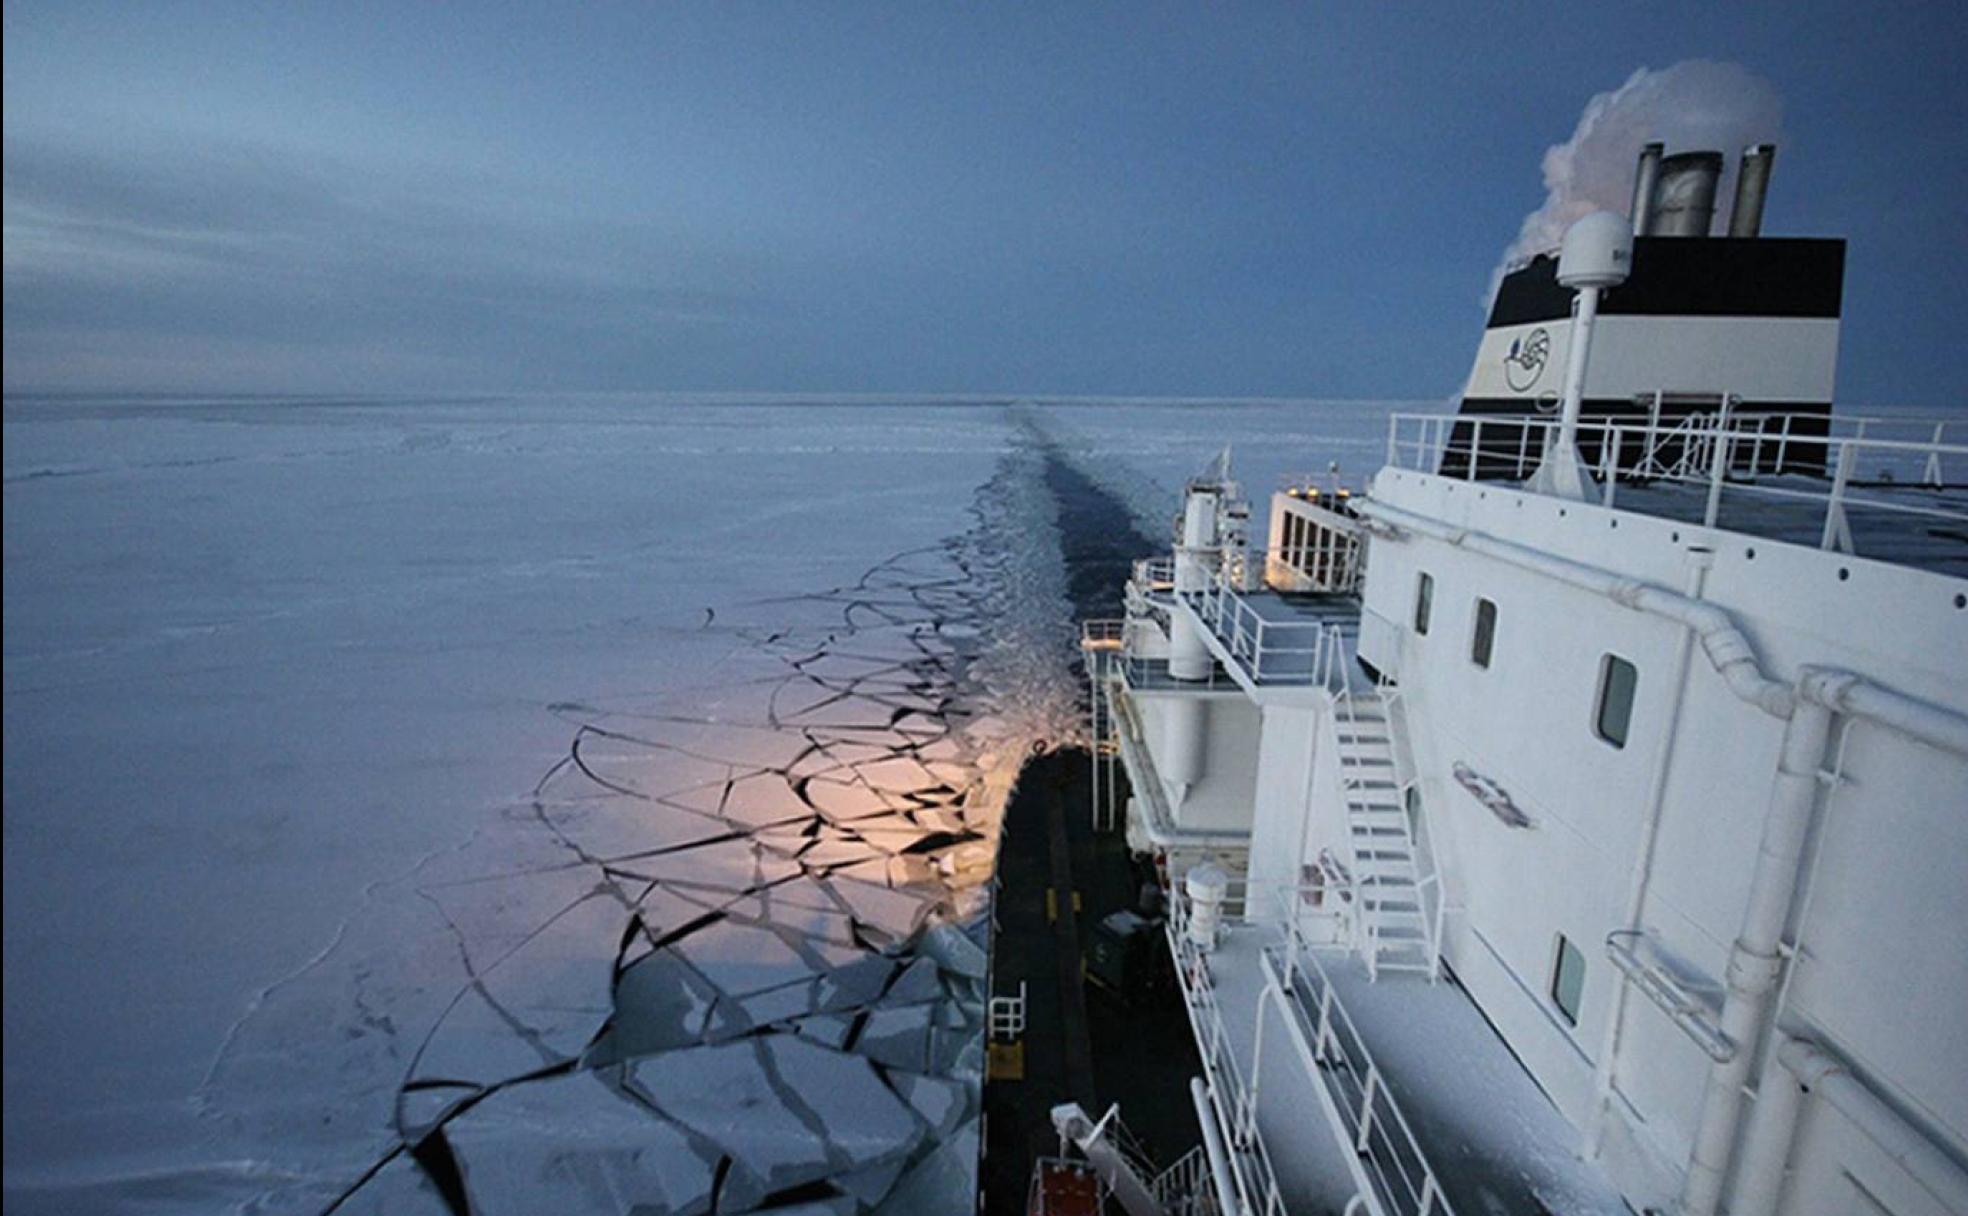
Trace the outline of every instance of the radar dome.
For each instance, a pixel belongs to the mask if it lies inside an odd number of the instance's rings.
[[[1615,286],[1627,278],[1631,266],[1632,234],[1628,219],[1610,211],[1600,211],[1587,215],[1573,224],[1564,237],[1557,272],[1557,281],[1564,286],[1574,288]]]

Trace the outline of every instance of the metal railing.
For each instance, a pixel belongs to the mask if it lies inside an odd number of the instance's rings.
[[[1155,1199],[1170,1216],[1220,1216],[1206,1149],[1199,1143],[1155,1177],[1150,1189]]]
[[[1302,506],[1285,505],[1280,516],[1280,533],[1262,553],[1263,561],[1257,564],[1266,584],[1283,592],[1352,593],[1360,583],[1363,525],[1347,510],[1338,510],[1307,499]]]
[[[1052,1197],[1045,1184],[1047,1177],[1057,1174],[1082,1177],[1091,1184],[1092,1197],[1097,1210],[1103,1210],[1112,1191],[1087,1161],[1059,1156],[1046,1156],[1035,1159],[1029,1183],[1026,1210],[1029,1216],[1076,1216],[1086,1210],[1078,1195],[1067,1199],[1059,1209],[1053,1208],[1050,1201]]]
[[[1410,875],[1420,916],[1427,924],[1423,946],[1428,957],[1431,982],[1439,977],[1440,950],[1447,905],[1446,887],[1435,858],[1427,812],[1402,722],[1402,688],[1383,673],[1374,680],[1373,696],[1381,708],[1391,764],[1392,799],[1402,813],[1404,828],[1400,842],[1410,855]],[[1377,977],[1381,947],[1378,902],[1386,897],[1366,889],[1372,880],[1354,877],[1350,882],[1361,911],[1354,924],[1355,946],[1373,977]],[[1333,745],[1343,755],[1337,732],[1343,730],[1360,739],[1364,729],[1358,714],[1359,694],[1352,686],[1353,665],[1344,664],[1330,670],[1325,687],[1334,700],[1330,719]],[[1370,822],[1366,791],[1342,772],[1342,792],[1350,816],[1362,822]],[[1415,806],[1416,816],[1411,823],[1405,818],[1408,806]],[[1425,855],[1420,847],[1425,838],[1430,846]],[[1380,615],[1363,609],[1363,616]]]
[[[1083,619],[1080,644],[1082,651],[1123,650],[1126,633],[1126,620],[1117,618]]]
[[[1277,940],[1259,950],[1261,964],[1292,1012],[1298,1036],[1311,1050],[1305,1082],[1320,1087],[1334,1133],[1357,1159],[1356,1177],[1369,1185],[1368,1210],[1388,1216],[1452,1216],[1451,1206],[1382,1073],[1301,930],[1300,898],[1316,888],[1285,885],[1265,889],[1277,897],[1283,926],[1258,925],[1226,910],[1223,921],[1230,931],[1248,930],[1276,934]],[[1257,1115],[1263,1060],[1264,999],[1258,1002],[1248,1073],[1232,1052],[1205,953],[1189,937],[1191,910],[1187,892],[1179,882],[1172,884],[1167,932],[1210,1087],[1212,1103],[1230,1151],[1233,1180],[1247,1212],[1267,1214],[1286,1210]]]
[[[1245,594],[1220,576],[1207,583],[1199,592],[1184,593],[1188,603],[1255,682],[1324,684],[1333,669],[1345,663],[1345,642],[1337,627],[1323,620],[1270,620],[1250,604]]]
[[[991,996],[987,1009],[989,1034],[992,1039],[1000,1041],[1011,1041],[1021,1036],[1026,1026],[1027,984],[1021,979],[1017,996]]]
[[[1601,505],[1615,506],[1619,488],[1664,482],[1703,487],[1707,492],[1700,522],[1716,527],[1725,498],[1811,504],[1820,514],[1819,547],[1856,553],[1850,523],[1853,512],[1864,512],[1968,526],[1968,506],[1956,491],[1968,485],[1968,442],[1955,441],[1968,426],[1960,420],[1877,417],[1834,418],[1821,414],[1767,413],[1741,409],[1727,397],[1717,408],[1671,421],[1660,418],[1658,401],[1647,416],[1581,420],[1578,427],[1578,455],[1594,475]],[[1558,428],[1558,420],[1549,416],[1395,414],[1388,419],[1387,464],[1470,481],[1522,481],[1533,475]]]
[[[1404,809],[1412,802],[1416,813],[1410,829],[1410,841],[1421,877],[1417,892],[1422,896],[1422,912],[1429,922],[1430,982],[1440,979],[1442,946],[1449,900],[1446,879],[1441,867],[1427,800],[1422,790],[1406,734],[1404,693],[1383,676],[1380,683],[1383,702],[1388,708],[1392,749],[1395,760],[1400,802]],[[1432,893],[1433,906],[1428,905]]]
[[[1284,922],[1285,941],[1265,950],[1264,959],[1298,1015],[1300,1031],[1308,1036],[1340,1128],[1375,1187],[1376,1207],[1392,1216],[1432,1216],[1452,1211],[1432,1168],[1365,1041],[1341,1002],[1329,975],[1302,937],[1289,907]]]
[[[1212,1111],[1222,1131],[1238,1203],[1249,1216],[1281,1216],[1287,1209],[1266,1144],[1257,1126],[1255,1090],[1249,1085],[1232,1047],[1209,965],[1209,957],[1190,937],[1190,905],[1180,879],[1170,884],[1170,914],[1164,926],[1206,1078]]]

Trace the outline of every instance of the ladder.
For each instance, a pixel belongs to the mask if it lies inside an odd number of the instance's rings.
[[[1409,803],[1420,798],[1401,739],[1398,690],[1384,683],[1371,690],[1339,689],[1334,695],[1333,723],[1353,862],[1353,878],[1359,910],[1355,930],[1358,950],[1372,978],[1377,979],[1381,970],[1423,972],[1433,980],[1439,973],[1441,891],[1433,864],[1423,862]]]
[[[1119,805],[1116,787],[1116,767],[1119,748],[1114,708],[1111,698],[1116,666],[1125,653],[1126,622],[1122,620],[1089,620],[1082,623],[1081,650],[1089,681],[1092,828],[1097,832],[1113,830],[1117,826]]]

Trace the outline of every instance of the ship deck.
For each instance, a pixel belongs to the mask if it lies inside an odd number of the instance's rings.
[[[1858,556],[1968,578],[1968,487],[1882,484],[1864,487],[1844,504],[1844,517],[1850,532],[1850,552]],[[1800,476],[1764,477],[1753,484],[1733,484],[1720,498],[1715,526],[1731,532],[1814,548],[1822,546],[1826,515],[1822,480]],[[1698,526],[1703,523],[1708,500],[1705,486],[1663,480],[1646,485],[1616,486],[1615,507]]]
[[[1418,973],[1391,973],[1372,980],[1355,956],[1335,948],[1315,947],[1321,970],[1364,1041],[1431,1166],[1452,1210],[1458,1213],[1627,1213],[1627,1207],[1601,1171],[1576,1157],[1578,1134],[1545,1096],[1463,989],[1450,977],[1434,983]],[[1322,1108],[1315,1085],[1333,1086],[1333,1070],[1321,1069],[1318,1081],[1309,1077],[1275,1009],[1267,1012],[1263,1048],[1256,1047],[1257,1016],[1267,979],[1263,953],[1282,946],[1283,936],[1276,928],[1245,923],[1228,929],[1210,961],[1212,981],[1228,1041],[1246,1078],[1256,1064],[1259,1125],[1288,1210],[1340,1210],[1353,1191],[1337,1133]]]
[[[1688,524],[1962,577],[1968,576],[1968,455],[1961,418],[1882,415],[1871,417],[1754,413],[1736,417],[1692,416],[1653,429],[1644,419],[1599,418],[1580,423],[1579,449],[1591,472],[1586,497],[1595,504]],[[1560,424],[1554,417],[1394,414],[1389,419],[1388,467],[1496,487],[1521,486],[1532,474]]]
[[[1204,592],[1179,595],[1171,610],[1193,612],[1217,663],[1246,691],[1328,685],[1336,690],[1341,678],[1361,689],[1371,685],[1345,657],[1353,654],[1360,621],[1360,601],[1352,595],[1283,592],[1267,588],[1249,591],[1230,590],[1218,582]]]

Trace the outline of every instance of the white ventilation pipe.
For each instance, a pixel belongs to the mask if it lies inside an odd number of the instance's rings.
[[[1203,592],[1214,573],[1210,565],[1216,554],[1217,513],[1220,493],[1214,486],[1191,486],[1186,495],[1180,535],[1174,551],[1174,591],[1178,597]],[[1170,617],[1169,675],[1175,679],[1188,681],[1205,680],[1211,674],[1215,661],[1201,633],[1201,626],[1190,614],[1172,610]]]
[[[1138,817],[1130,814],[1130,822],[1138,825],[1151,843],[1160,849],[1247,849],[1250,841],[1249,831],[1211,831],[1175,827],[1173,812],[1165,796],[1166,787],[1151,760],[1143,731],[1130,697],[1118,690],[1115,702],[1125,738],[1120,757],[1132,785],[1147,813]]]
[[[1188,793],[1202,778],[1205,772],[1209,721],[1209,706],[1201,695],[1185,694],[1164,698],[1164,748],[1159,766],[1169,786],[1171,809],[1179,813]]]
[[[1765,675],[1752,647],[1729,613],[1715,605],[1608,571],[1442,522],[1367,498],[1355,502],[1355,512],[1396,529],[1423,535],[1604,596],[1633,609],[1675,621],[1694,631],[1707,659],[1738,697],[1777,717],[1788,718],[1795,699],[1790,687]]]
[[[1810,701],[1842,714],[1871,722],[1944,751],[1968,758],[1968,715],[1884,687],[1855,674],[1827,667],[1804,666],[1794,687],[1771,678],[1763,670],[1752,645],[1725,609],[1652,584],[1432,519],[1364,497],[1355,502],[1356,513],[1387,528],[1378,534],[1396,540],[1403,531],[1424,535],[1605,596],[1628,607],[1679,622],[1694,630],[1706,658],[1738,698],[1778,718],[1789,719],[1798,700]]]
[[[1227,873],[1213,862],[1205,861],[1188,870],[1184,878],[1184,889],[1192,906],[1187,930],[1190,941],[1204,953],[1212,952],[1216,946],[1230,883]]]
[[[1754,1050],[1784,965],[1779,947],[1801,873],[1804,846],[1817,803],[1819,769],[1830,738],[1832,714],[1823,704],[1800,703],[1787,724],[1742,924],[1728,961],[1719,1029],[1736,1047],[1729,1057],[1710,1066],[1679,1209],[1688,1216],[1709,1216],[1717,1210],[1741,1121],[1744,1090],[1756,1058]]]
[[[1968,1173],[1953,1156],[1886,1102],[1829,1050],[1808,1039],[1784,1035],[1775,1056],[1783,1068],[1759,1087],[1757,1106],[1745,1146],[1732,1216],[1771,1216],[1778,1211],[1795,1137],[1797,1121],[1806,1093],[1820,1097],[1843,1115],[1949,1212],[1968,1215]]]
[[[1192,1077],[1190,1090],[1202,1136],[1218,1210],[1224,1216],[1243,1216],[1246,1210],[1238,1200],[1235,1182],[1206,1084],[1201,1077]]]

